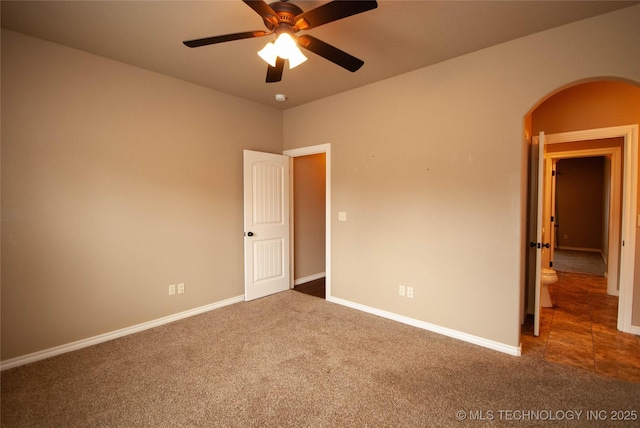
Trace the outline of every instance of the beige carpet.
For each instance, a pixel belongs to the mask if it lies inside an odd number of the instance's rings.
[[[640,410],[640,384],[602,378],[598,375],[525,357],[514,357],[360,312],[291,290],[251,302],[237,304],[120,339],[2,372],[1,418],[3,427],[162,427],[183,426],[206,427],[358,427],[553,426],[637,426],[637,422],[588,421],[585,411]]]
[[[557,271],[577,273],[581,273],[603,277],[605,276],[606,268],[602,255],[597,252],[570,250],[555,249],[554,254],[554,269]]]

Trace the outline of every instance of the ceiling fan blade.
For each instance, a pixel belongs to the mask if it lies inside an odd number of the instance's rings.
[[[277,82],[281,81],[285,63],[285,60],[277,56],[275,68],[270,65],[268,67],[266,79],[266,82],[269,83]]]
[[[352,72],[354,72],[361,68],[364,63],[365,62],[349,54],[310,35],[303,35],[298,38],[298,44],[302,47],[321,56],[330,61]]]
[[[197,47],[214,44],[231,41],[244,39],[258,37],[262,37],[273,33],[262,31],[253,31],[251,32],[245,32],[205,38],[186,41],[183,42],[185,45],[192,48]]]
[[[377,2],[374,0],[351,1],[336,0],[296,16],[295,21],[297,27],[302,30],[306,30],[317,27],[324,24],[377,8]]]
[[[271,29],[279,24],[280,19],[276,12],[266,3],[262,0],[243,0],[243,2],[253,9],[257,13],[262,17],[266,25]]]

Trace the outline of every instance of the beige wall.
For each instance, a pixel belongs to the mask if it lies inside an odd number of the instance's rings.
[[[120,329],[243,294],[242,149],[250,149],[282,153],[282,112],[147,71],[82,52],[3,30],[2,46],[2,360]],[[186,283],[185,295],[168,296],[168,284]],[[246,126],[246,117],[252,118],[252,126]]]
[[[533,35],[286,111],[284,115],[284,144],[287,149],[325,143],[332,143],[332,293],[336,297],[516,347],[519,341],[524,241],[526,161],[522,143],[524,116],[549,94],[574,82],[601,76],[616,76],[640,82],[640,7],[636,7]],[[414,299],[398,297],[398,284],[414,287]],[[337,222],[337,211],[347,211],[348,222]]]
[[[582,158],[562,159],[557,162],[556,169],[557,174],[555,223],[557,228],[557,237],[556,244],[561,248],[569,248],[603,252],[604,246],[602,240],[605,227],[604,220],[604,156]]]
[[[326,197],[325,186],[326,155],[322,153],[311,155],[295,157],[294,162],[294,280],[302,279],[324,273],[325,269],[325,247],[326,226],[325,203]]]
[[[533,134],[537,136],[540,131],[549,134],[640,123],[640,82],[631,83],[609,80],[583,83],[564,89],[544,100],[532,113]]]

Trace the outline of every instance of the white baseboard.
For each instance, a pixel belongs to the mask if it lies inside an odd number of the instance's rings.
[[[332,296],[327,296],[328,301],[385,318],[423,329],[487,348],[515,356],[521,356],[521,346],[512,346],[480,337],[472,335],[418,320],[393,313],[370,307]]]
[[[326,273],[325,272],[321,272],[316,274],[301,278],[295,279],[294,281],[294,285],[298,285],[313,281],[322,278],[326,277]]]
[[[640,326],[637,326],[631,325],[629,331],[627,332],[635,335],[640,336]]]
[[[192,309],[122,329],[66,344],[0,362],[0,371],[16,367],[48,358],[84,348],[111,340],[139,332],[203,313],[226,306],[244,301],[244,295],[241,295],[211,304]]]
[[[589,252],[595,252],[603,254],[602,253],[602,249],[596,248],[573,247],[569,246],[558,246],[557,249],[562,250],[578,251]]]

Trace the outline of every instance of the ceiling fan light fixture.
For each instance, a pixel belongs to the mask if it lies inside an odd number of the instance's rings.
[[[292,37],[288,32],[281,32],[278,36],[274,44],[278,55],[279,56],[284,59],[288,59],[298,51],[299,53],[299,49],[296,44],[296,43]]]
[[[276,66],[276,60],[278,55],[274,43],[270,42],[265,45],[265,46],[262,50],[258,51],[258,55],[266,62],[271,66],[274,67]]]
[[[289,68],[292,69],[306,61],[307,61],[307,57],[296,47],[295,51],[291,53],[288,59],[289,64]]]
[[[301,64],[307,60],[307,58],[300,50],[292,36],[287,32],[281,32],[276,39],[275,43],[271,42],[267,43],[263,49],[258,52],[258,55],[269,64],[273,67],[275,67],[277,57],[289,60],[289,68],[291,69]]]

